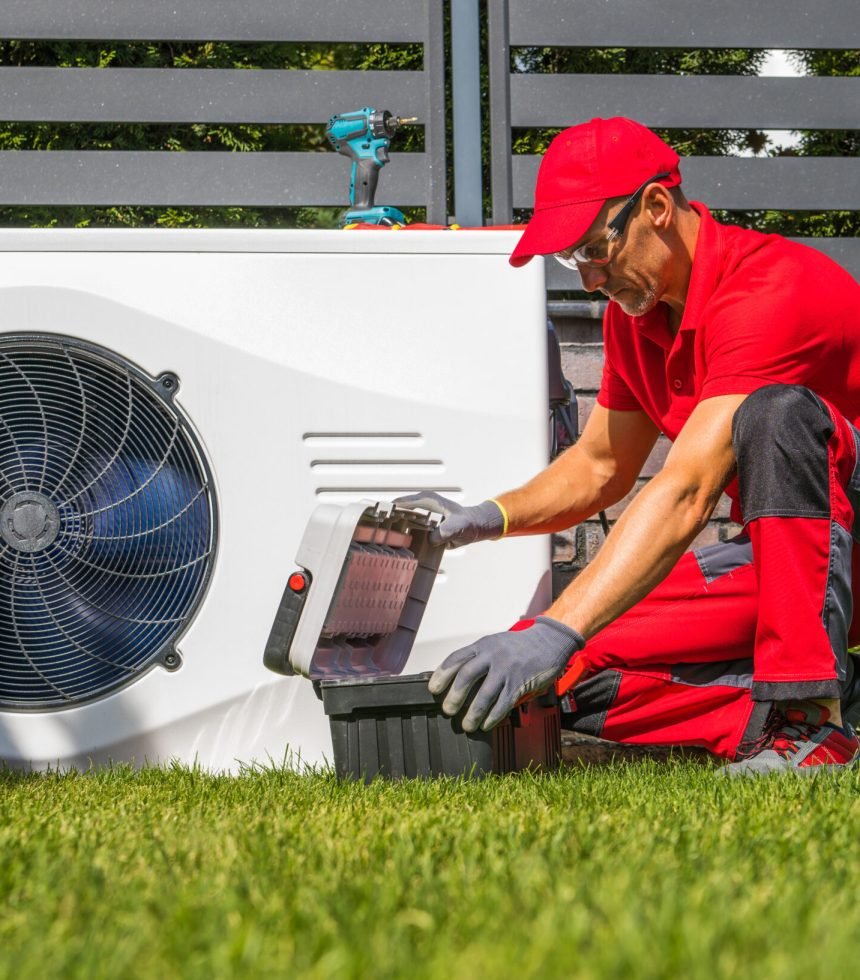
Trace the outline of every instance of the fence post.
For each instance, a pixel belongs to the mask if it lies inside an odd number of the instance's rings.
[[[488,5],[488,57],[490,104],[490,136],[492,219],[494,225],[510,224],[512,220],[512,187],[509,22],[508,0],[492,0]]]
[[[428,97],[427,124],[425,130],[426,155],[428,170],[428,190],[427,221],[432,224],[446,224],[448,211],[445,88],[444,80],[445,70],[444,17],[442,0],[426,0],[426,36],[424,56],[424,68],[428,81]]]
[[[459,225],[480,226],[483,222],[481,143],[480,64],[480,39],[478,13],[478,0],[451,0],[452,72],[455,216]]]

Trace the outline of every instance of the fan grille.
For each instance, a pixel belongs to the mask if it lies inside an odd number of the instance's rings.
[[[208,469],[190,428],[172,400],[179,383],[169,374],[154,380],[107,350],[64,338],[8,334],[0,339],[0,706],[22,709],[64,708],[105,694],[135,679],[158,661],[170,667],[179,662],[173,644],[190,621],[205,591],[213,556],[216,522],[215,501]]]

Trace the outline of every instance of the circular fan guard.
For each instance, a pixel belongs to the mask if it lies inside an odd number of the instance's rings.
[[[159,662],[170,670],[180,664],[174,643],[190,621],[204,593],[214,554],[216,515],[212,483],[202,452],[174,400],[179,380],[169,373],[153,380],[112,352],[73,340],[32,335],[0,337],[0,705],[22,710],[67,707],[114,691]]]

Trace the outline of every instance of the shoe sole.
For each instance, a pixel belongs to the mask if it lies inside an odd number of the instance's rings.
[[[819,773],[849,770],[857,766],[860,757],[856,757],[847,763],[837,764],[822,764],[805,767],[789,767],[781,768],[767,767],[755,768],[739,763],[729,763],[717,771],[721,777],[733,779],[742,778],[757,778],[778,775],[793,775],[805,778],[813,777]]]

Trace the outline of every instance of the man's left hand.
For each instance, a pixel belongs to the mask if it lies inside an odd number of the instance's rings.
[[[586,641],[579,633],[557,620],[539,615],[528,629],[510,631],[485,637],[451,654],[434,673],[429,682],[430,692],[435,695],[449,689],[441,707],[447,715],[454,715],[461,709],[474,685],[480,684],[462,722],[464,731],[489,730],[501,723],[524,695],[544,689],[562,673],[572,655],[584,647]]]

